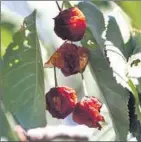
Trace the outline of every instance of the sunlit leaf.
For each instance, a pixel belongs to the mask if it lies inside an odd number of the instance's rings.
[[[37,127],[45,126],[46,122],[45,117],[45,113],[44,82],[43,65],[41,55],[39,42],[36,29],[36,11],[33,12],[33,13],[24,19],[24,23],[26,27],[26,31],[28,31],[28,35],[24,41],[25,42],[15,43],[15,40],[9,44],[5,54],[3,58],[4,60],[4,64],[2,72],[4,92],[3,99],[5,107],[11,112],[19,123],[26,129]]]
[[[126,58],[127,55],[125,54],[127,54],[126,51],[125,46],[124,48],[124,43],[122,37],[119,27],[114,17],[110,16],[109,15],[109,19],[107,29],[106,36],[106,40],[111,41],[112,41],[113,45],[117,47],[118,47],[118,48]]]
[[[106,1],[107,0],[103,1],[98,1],[92,0],[93,3],[97,6],[101,8],[109,8],[110,6],[110,4],[108,0]]]
[[[102,39],[102,35],[105,30],[105,24],[104,17],[102,13],[95,5],[90,2],[81,2],[78,4],[78,8],[80,8],[86,17],[87,25],[87,26],[90,30],[92,33],[94,38],[98,44],[102,47],[104,47],[104,40]]]
[[[114,29],[116,29],[116,23],[111,18],[109,22],[110,23],[107,28],[106,39],[111,41],[107,41],[105,42],[106,56],[107,56],[110,63],[110,67],[111,67],[113,71],[113,75],[116,79],[117,83],[121,84],[122,86],[127,88],[128,90],[132,92],[135,98],[135,114],[137,115],[137,119],[140,120],[141,120],[141,113],[139,109],[139,102],[138,93],[135,87],[134,88],[134,84],[138,85],[138,79],[137,79],[140,75],[141,70],[140,67],[140,61],[141,55],[140,53],[133,55],[129,58],[126,58],[129,56],[127,52],[127,57],[125,53],[126,53],[128,49],[125,50],[124,47],[123,43],[121,44],[120,44],[122,40],[121,37],[117,29],[115,32],[117,34],[111,34],[113,30],[112,28],[111,30],[111,26],[115,27]],[[132,41],[131,44],[133,44]],[[134,48],[136,46],[135,44]]]
[[[127,107],[129,94],[128,94],[127,90],[123,89],[121,85],[118,84],[113,76],[112,71],[106,61],[100,49],[96,48],[97,49],[91,49],[90,60],[90,65],[92,73],[96,76],[97,82],[99,86],[104,97],[105,103],[106,103],[110,113],[111,119],[112,117],[113,124],[116,134],[116,139],[121,140],[126,139],[126,138],[128,131],[129,124],[128,109]],[[120,114],[120,118],[118,117]]]
[[[141,29],[141,20],[140,16],[141,10],[141,2],[139,1],[119,1],[117,2],[121,7],[129,16],[132,20],[133,25],[137,28],[140,29]]]
[[[120,44],[122,40],[120,33],[119,35],[119,30],[116,28],[116,23],[114,22],[112,17],[111,16],[109,23],[110,23],[107,28],[106,39],[111,41],[106,41],[105,43],[106,55],[110,63],[110,67],[111,67],[113,71],[113,75],[116,79],[117,83],[121,84],[122,86],[127,88],[128,90],[132,92],[135,98],[135,108],[138,119],[139,121],[140,119],[140,112],[138,108],[139,106],[139,100],[136,89],[130,82],[130,81],[137,85],[138,83],[138,79],[136,78],[140,77],[141,70],[140,65],[140,61],[141,55],[140,53],[133,55],[129,58],[126,59],[125,57],[126,53],[124,49],[124,45],[123,42]],[[115,36],[113,33],[111,37],[111,34],[113,30],[111,27],[115,27],[114,29],[116,29]],[[120,67],[116,65],[119,64],[120,66]]]
[[[128,68],[128,76],[132,78],[140,78],[141,76],[141,52],[136,54],[135,54],[130,57],[127,64]]]
[[[115,78],[117,82],[118,83],[122,85],[124,87],[129,88],[127,89],[131,90],[127,82],[128,82],[128,79],[126,75],[127,73],[127,61],[123,54],[122,53],[118,48],[119,47],[114,46],[113,43],[109,42],[111,41],[106,41],[105,44],[106,55],[109,61],[110,67],[111,67],[113,71],[113,75]],[[120,64],[120,67],[116,65],[119,64]]]
[[[11,41],[12,35],[9,31],[9,30],[5,28],[1,28],[1,56],[3,56],[8,45]]]
[[[106,36],[105,49],[106,55],[110,63],[110,66],[113,70],[113,75],[116,79],[117,83],[121,84],[124,87],[128,88],[130,91],[130,88],[127,83],[128,79],[126,76],[127,70],[127,58],[126,60],[127,55],[126,50],[124,46],[124,44],[120,30],[114,17],[110,16],[109,19],[107,29]],[[116,65],[119,64],[120,64],[120,68]]]
[[[78,5],[79,7],[85,15],[87,20],[87,25],[89,28],[91,32],[91,37],[92,35],[94,40],[95,39],[97,44],[92,46],[87,43],[87,40],[85,43],[85,47],[90,47],[89,49],[90,51],[89,60],[91,71],[93,75],[94,78],[96,78],[97,83],[104,98],[106,104],[109,110],[110,115],[112,119],[114,128],[116,133],[116,140],[126,140],[127,135],[129,127],[129,121],[127,103],[128,105],[129,94],[126,89],[122,88],[122,86],[118,84],[113,76],[113,73],[111,68],[110,68],[105,56],[104,57],[103,49],[104,45],[104,41],[102,38],[102,34],[105,29],[105,25],[103,16],[102,14],[96,6],[89,2],[83,2]],[[95,43],[95,41],[92,41],[92,37],[91,39],[91,43]],[[87,31],[84,38],[85,41],[85,37],[87,36]],[[83,40],[82,44],[84,44]]]
[[[64,0],[63,2],[63,6],[64,4],[65,8],[69,8],[73,7],[70,2],[71,1],[68,1]]]
[[[2,9],[1,16],[1,53],[0,53],[2,57],[5,53],[5,51],[8,46],[8,45],[12,40],[12,36],[17,28],[18,28],[21,22],[21,18],[20,20],[21,17],[19,17],[15,14],[12,14],[14,13],[7,11],[9,10],[5,10],[3,11]],[[16,16],[16,21],[15,19]]]
[[[0,112],[0,121],[2,130],[1,128],[0,133],[1,131],[0,136],[1,136],[0,138],[4,137],[5,138],[11,141],[19,141],[18,135],[17,134],[14,130],[15,122],[13,119],[12,114],[10,112],[6,112],[6,110],[2,107],[2,103],[1,101]]]
[[[108,59],[110,63],[110,67],[111,67],[113,71],[113,75],[116,79],[117,83],[121,84],[122,86],[126,88],[131,92],[132,92],[135,98],[135,105],[137,117],[138,120],[141,120],[141,116],[140,118],[141,113],[139,109],[139,102],[138,93],[135,87],[134,88],[134,84],[138,84],[138,79],[137,79],[140,75],[141,69],[139,68],[141,67],[136,65],[140,63],[141,54],[140,56],[140,53],[134,55],[130,57],[128,63],[126,59],[119,49],[119,48],[114,46],[111,42],[107,41],[105,43],[106,54]],[[116,65],[119,64],[120,66],[120,67]]]

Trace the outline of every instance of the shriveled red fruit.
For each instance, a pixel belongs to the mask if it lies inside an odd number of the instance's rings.
[[[67,87],[63,86],[61,87],[51,88],[49,92],[47,93],[45,97],[46,97],[46,108],[50,113],[53,117],[60,119],[63,119],[73,111],[74,107],[77,102],[77,98],[76,93],[74,89]]]
[[[79,124],[84,124],[88,126],[88,127],[101,129],[101,126],[99,122],[101,121],[102,122],[104,121],[104,117],[100,114],[100,110],[102,106],[102,105],[97,98],[93,97],[84,97],[81,101],[77,103],[74,109],[72,117],[73,117],[73,120]]]
[[[81,40],[83,37],[85,32],[86,26],[86,20],[84,15],[81,10],[76,7],[72,7],[70,8],[60,12],[59,15],[58,15],[54,18],[55,22],[54,30],[57,35],[58,36],[64,40],[77,41]]]
[[[73,44],[68,43],[64,43],[51,57],[47,62],[46,62],[44,67],[52,67],[54,66],[60,68],[62,72],[65,76],[67,76],[75,74],[79,72],[83,72],[84,71],[86,66],[88,62],[88,49],[86,48],[77,46]]]

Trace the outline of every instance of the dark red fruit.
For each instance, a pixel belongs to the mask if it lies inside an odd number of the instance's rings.
[[[72,7],[70,8],[60,12],[59,15],[54,18],[55,22],[55,25],[54,30],[57,35],[58,36],[64,40],[77,41],[81,40],[83,37],[85,32],[86,26],[86,20],[84,15],[81,10],[76,7]]]
[[[94,97],[84,97],[81,101],[77,103],[74,109],[73,114],[73,120],[79,124],[84,124],[88,126],[89,127],[98,128],[99,130],[101,129],[101,125],[99,123],[100,121],[104,121],[104,117],[100,114],[100,110],[102,106],[100,102]]]
[[[77,98],[75,90],[74,90],[71,88],[63,86],[64,87],[61,87],[51,88],[49,92],[46,95],[46,108],[50,113],[53,117],[60,119],[64,119],[67,116],[73,111],[74,107],[77,102]]]
[[[67,76],[75,74],[79,72],[83,72],[84,71],[86,66],[88,62],[88,49],[86,48],[80,47],[73,44],[68,43],[64,43],[51,57],[48,62],[45,63],[45,67],[52,67],[54,66],[60,68],[62,72],[65,76]]]

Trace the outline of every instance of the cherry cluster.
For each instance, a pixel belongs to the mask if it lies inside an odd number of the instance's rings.
[[[80,41],[84,36],[86,28],[86,19],[84,15],[80,9],[76,7],[72,7],[70,8],[65,10],[61,10],[58,15],[54,18],[55,23],[54,26],[54,30],[57,36],[66,41],[55,51],[55,52],[45,64],[44,67],[46,68],[50,67],[59,68],[63,74],[67,77],[78,73],[83,73],[85,69],[88,62],[88,53],[89,53],[87,48],[81,47],[74,44],[72,42]],[[104,117],[100,114],[100,110],[102,106],[101,102],[97,99],[98,98],[92,97],[84,96],[80,102],[77,101],[77,94],[75,90],[71,88],[64,86],[57,86],[56,84],[56,87],[50,89],[50,91],[46,93],[46,108],[54,118],[63,119],[71,113],[72,113],[72,116],[73,120],[79,124],[84,124],[90,127],[101,129],[100,121],[102,122],[104,121]]]

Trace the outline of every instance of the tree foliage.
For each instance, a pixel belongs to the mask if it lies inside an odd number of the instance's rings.
[[[141,132],[141,84],[140,80],[141,76],[141,33],[140,8],[141,2],[134,1],[128,2],[124,1],[118,2],[112,2],[128,15],[132,22],[126,21],[127,26],[129,26],[130,36],[127,42],[124,42],[124,38],[120,29],[120,25],[117,21],[116,17],[107,15],[102,11],[111,6],[111,2],[106,2],[84,1],[78,3],[76,6],[84,13],[87,23],[86,31],[84,37],[79,44],[89,50],[88,66],[84,72],[85,74],[89,69],[89,73],[92,77],[91,80],[95,81],[95,85],[92,81],[86,85],[92,87],[93,89],[86,88],[88,93],[90,97],[92,93],[94,97],[96,93],[91,90],[96,90],[97,95],[103,98],[102,102],[105,104],[108,109],[109,115],[111,119],[116,136],[116,141],[126,141],[128,133],[130,132],[139,140],[141,140],[140,134]],[[17,134],[13,130],[13,126],[19,124],[26,130],[38,127],[45,127],[47,122],[46,118],[45,89],[44,79],[45,80],[43,61],[43,55],[41,52],[41,47],[36,24],[36,20],[38,11],[34,10],[31,14],[23,19],[22,26],[14,33],[13,27],[17,24],[7,22],[2,19],[1,30],[2,36],[0,66],[0,80],[1,106],[0,110],[2,123],[4,128],[0,133],[0,137],[6,137],[10,140],[18,140]],[[64,9],[74,6],[71,2],[67,1],[63,2]],[[48,54],[51,49],[45,48]],[[85,76],[83,82],[88,82]],[[124,17],[123,13],[118,13]],[[64,82],[68,82],[64,78]],[[52,42],[51,48],[54,44]],[[47,35],[48,38],[51,35]]]

